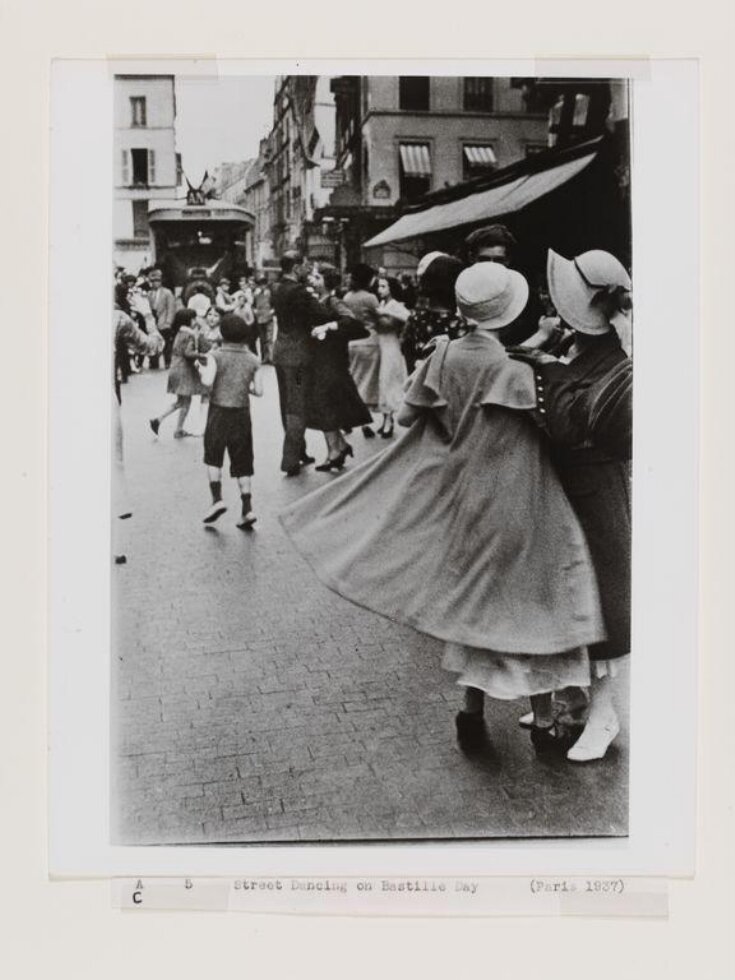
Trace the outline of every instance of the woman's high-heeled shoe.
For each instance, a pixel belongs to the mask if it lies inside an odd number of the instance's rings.
[[[328,458],[324,463],[315,467],[315,470],[321,472],[328,472],[332,470],[340,470],[344,468],[345,463],[347,456],[353,456],[354,454],[352,447],[348,445],[335,457],[331,459]]]
[[[344,467],[346,459],[348,455],[352,455],[352,447],[345,447],[340,453],[332,463],[332,467],[337,470],[342,470]]]
[[[365,438],[375,438],[376,434],[373,428],[367,424],[362,427],[362,432]]]
[[[392,419],[386,424],[384,424],[379,433],[382,438],[387,439],[392,438],[394,430],[394,424]]]
[[[582,763],[599,760],[604,757],[609,747],[620,732],[620,727],[617,715],[613,715],[599,723],[593,724],[588,723],[582,734],[576,742],[569,750],[566,757],[569,761]]]
[[[536,752],[540,755],[563,755],[568,753],[575,742],[575,736],[554,721],[551,725],[542,727],[534,724],[530,730],[531,741]]]
[[[482,748],[486,744],[488,737],[482,712],[472,712],[460,711],[455,718],[458,744],[464,753],[471,753]]]

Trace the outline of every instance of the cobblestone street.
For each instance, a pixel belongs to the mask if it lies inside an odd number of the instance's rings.
[[[517,720],[528,704],[488,702],[486,713],[494,750],[470,759],[458,750],[453,727],[462,692],[440,668],[441,644],[352,605],[320,585],[278,525],[277,513],[293,499],[335,477],[308,469],[295,480],[279,474],[281,432],[273,367],[264,368],[265,397],[253,402],[256,471],[252,501],[259,520],[253,533],[238,531],[239,502],[235,482],[226,476],[223,495],[230,508],[212,531],[200,523],[210,501],[199,438],[173,440],[174,417],[165,421],[156,440],[146,420],[166,407],[165,372],[143,372],[123,387],[126,469],[134,517],[123,526],[127,565],[113,567],[113,835],[119,843],[169,843],[623,834],[627,832],[627,711],[620,705],[624,731],[603,762],[585,766],[538,760]],[[353,432],[356,462],[386,445]],[[311,432],[308,447],[319,462],[325,455],[322,436]],[[187,426],[202,431],[196,402]]]

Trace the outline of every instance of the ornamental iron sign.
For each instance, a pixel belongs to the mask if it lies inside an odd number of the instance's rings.
[[[374,198],[383,200],[390,199],[391,195],[391,188],[387,181],[383,179],[377,182],[373,187],[372,194]]]

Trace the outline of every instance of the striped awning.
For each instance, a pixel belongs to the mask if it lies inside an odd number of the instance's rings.
[[[498,162],[491,146],[464,146],[464,153],[467,161],[471,166],[484,167],[494,166]]]
[[[593,153],[539,172],[523,175],[500,185],[479,191],[457,200],[432,206],[420,211],[406,213],[390,226],[363,244],[367,248],[419,237],[517,212],[542,197],[552,192],[581,173],[596,157]]]
[[[425,177],[430,177],[432,172],[430,156],[429,145],[424,143],[404,143],[400,145],[400,155],[403,172],[406,176]]]

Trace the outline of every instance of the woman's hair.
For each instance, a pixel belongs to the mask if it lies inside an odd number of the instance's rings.
[[[176,311],[171,328],[176,331],[183,326],[190,326],[192,322],[196,319],[197,315],[195,309],[185,308]]]
[[[335,266],[330,263],[324,262],[320,262],[316,267],[316,271],[322,277],[326,289],[331,292],[339,288],[341,284],[341,273]]]
[[[391,297],[396,300],[402,301],[404,296],[404,290],[399,280],[395,277],[384,275],[379,278],[387,283]]]
[[[431,261],[420,280],[420,292],[430,303],[448,309],[455,309],[456,301],[454,290],[456,281],[463,268],[462,262],[452,256],[444,255],[439,255]]]
[[[116,282],[114,289],[114,301],[115,307],[127,313],[130,313],[130,306],[128,298],[129,286],[126,282]]]
[[[359,290],[368,290],[375,276],[375,270],[370,266],[361,262],[353,267],[350,272],[355,288]]]

